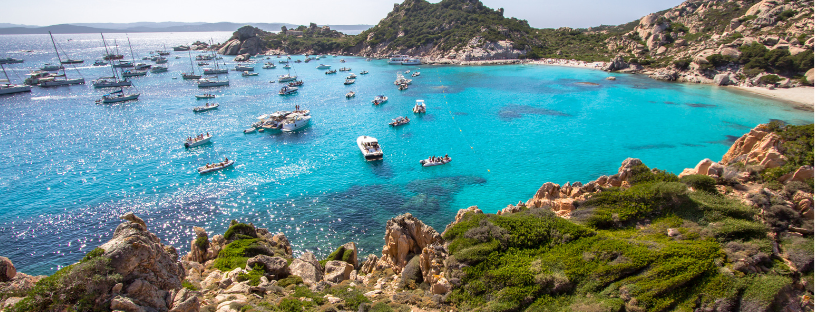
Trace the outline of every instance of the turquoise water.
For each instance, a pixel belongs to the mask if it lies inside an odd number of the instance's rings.
[[[187,52],[173,52],[169,58],[170,72],[132,79],[141,100],[110,106],[93,104],[104,92],[87,85],[46,89],[35,87],[32,93],[0,97],[0,189],[4,195],[0,207],[0,255],[10,257],[20,271],[42,275],[74,262],[96,246],[108,240],[123,213],[134,210],[162,240],[187,253],[195,224],[214,234],[223,233],[232,218],[285,233],[297,251],[309,250],[325,255],[346,241],[358,241],[362,254],[380,253],[386,220],[407,211],[441,231],[459,209],[474,205],[488,213],[530,198],[543,182],[586,182],[604,174],[614,174],[623,159],[636,156],[650,166],[677,173],[704,158],[719,159],[734,139],[758,124],[777,119],[796,124],[813,123],[813,114],[766,99],[736,93],[712,86],[665,83],[634,75],[616,75],[617,81],[604,80],[610,73],[584,69],[528,65],[477,67],[421,67],[409,90],[399,92],[393,84],[397,71],[411,68],[353,57],[339,57],[292,65],[305,84],[296,96],[278,96],[278,83],[268,83],[287,71],[279,64],[269,71],[256,64],[257,77],[241,77],[239,72],[230,71],[230,87],[208,89],[218,95],[219,110],[195,114],[190,109],[206,102],[195,100],[196,82],[173,79],[191,68]],[[25,58],[25,64],[10,65],[12,79],[55,59],[47,35],[2,36],[0,57]],[[296,133],[242,133],[258,115],[293,108],[297,104],[312,111],[312,125]],[[87,60],[78,70],[88,80],[110,74],[110,68],[95,68],[89,64],[102,55],[101,39],[93,35],[59,35],[56,39],[71,57]],[[223,42],[231,33],[131,34],[135,54],[142,58],[150,51],[211,38]],[[354,142],[359,135],[376,136],[386,152],[383,162],[365,162]],[[351,87],[342,84],[347,73],[329,75],[315,68],[320,63],[350,67],[355,74],[368,69]],[[195,167],[226,157],[238,160],[235,168],[200,176]],[[190,149],[182,148],[182,139],[205,131],[215,135],[212,144]],[[455,160],[447,165],[422,169],[419,159],[447,153]],[[426,100],[428,114],[414,117],[411,110],[416,99]],[[394,129],[386,124],[396,116],[410,116],[410,124]],[[378,108],[369,103],[378,94],[386,94],[390,100]],[[124,34],[112,34],[123,52]],[[348,101],[343,95],[353,89],[358,95]],[[68,70],[69,77],[79,76],[75,70]]]

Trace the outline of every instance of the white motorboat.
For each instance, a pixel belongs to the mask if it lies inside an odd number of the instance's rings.
[[[340,71],[351,71],[351,68],[343,67],[338,70]]]
[[[405,117],[398,117],[396,118],[395,118],[388,124],[393,127],[404,125],[409,123],[410,122],[409,118]]]
[[[108,62],[107,62],[103,60],[95,60],[95,63],[94,61],[93,66],[104,66],[108,65]]]
[[[49,80],[41,81],[39,85],[42,87],[65,86],[68,85],[80,84],[84,84],[85,80],[83,78],[71,79],[66,79],[68,78],[61,80],[53,79]],[[65,77],[65,74],[60,76]]]
[[[331,65],[320,64],[320,65],[315,68],[319,69],[330,69],[331,67]]]
[[[396,85],[406,84],[408,85],[412,83],[412,80],[410,79],[406,79],[401,73],[397,73],[397,78],[395,82],[393,83]]]
[[[213,87],[226,86],[230,85],[228,80],[223,81],[217,80],[211,80],[207,78],[200,78],[198,82],[198,87],[200,88]]]
[[[133,63],[129,61],[118,61],[118,63],[111,65],[115,68],[123,68],[134,67]]]
[[[379,105],[387,101],[388,99],[388,97],[384,95],[379,95],[375,97],[375,99],[371,102],[375,105]]]
[[[157,64],[164,64],[168,62],[167,58],[161,57],[161,56],[157,58],[153,61]]]
[[[187,79],[185,80],[192,79],[200,79],[203,77],[200,75],[198,75],[194,73],[183,73],[182,75],[183,79]]]
[[[431,157],[427,159],[420,160],[420,164],[424,167],[436,166],[446,164],[450,162],[453,159],[446,155],[443,157]]]
[[[346,94],[346,98],[349,99],[355,97],[355,92],[353,91],[351,91]]]
[[[246,77],[257,76],[260,74],[258,73],[248,71],[244,71],[242,74],[243,77]]]
[[[212,103],[214,104],[208,103],[207,102],[204,106],[200,106],[196,107],[193,108],[193,112],[202,112],[211,110],[216,109],[220,106],[219,105],[218,103]]]
[[[263,69],[275,69],[276,67],[276,65],[270,62],[267,62],[263,67]]]
[[[120,81],[114,77],[102,77],[92,82],[92,83],[95,88],[121,87],[126,86],[130,86],[133,84],[129,81],[125,80]]]
[[[166,72],[168,71],[168,67],[157,65],[156,65],[152,67],[150,71],[152,73],[159,73]]]
[[[326,76],[328,74],[335,74],[338,72],[335,70],[329,70],[325,72]]]
[[[388,61],[389,66],[390,65],[399,65],[403,63],[409,57],[405,55],[392,55]]]
[[[352,73],[345,78],[347,79],[354,79],[358,77],[353,73]]]
[[[214,164],[210,164],[205,166],[200,167],[197,169],[200,174],[203,174],[212,172],[224,169],[233,166],[235,162],[234,160],[229,160],[227,161]]]
[[[261,131],[268,130],[282,130],[283,125],[286,120],[291,117],[299,115],[300,116],[310,116],[310,110],[299,110],[299,106],[297,105],[295,111],[278,111],[274,113],[270,114],[265,114],[257,117],[258,121],[252,124],[252,128],[248,129],[252,131],[257,129]],[[248,133],[247,129],[245,133]]]
[[[416,100],[416,104],[413,109],[413,112],[416,113],[426,113],[426,106],[424,102],[424,100]]]
[[[62,69],[64,69],[65,68],[61,65],[44,64],[43,67],[40,68],[40,70],[45,71],[58,71]]]
[[[16,59],[9,57],[8,58],[4,58],[0,59],[0,64],[11,64],[22,63],[25,61],[21,59]]]
[[[417,71],[418,72],[414,72],[411,76],[412,77],[416,77],[420,76],[421,73]]]
[[[367,71],[361,71],[360,74],[361,75],[369,74],[369,72]]]
[[[284,82],[293,81],[297,79],[297,76],[293,75],[293,76],[289,74],[284,74],[286,75],[281,75],[278,77],[278,81],[280,82]]]
[[[364,157],[368,161],[377,160],[381,160],[383,157],[383,152],[376,138],[365,136],[361,136],[357,138],[357,144]]]
[[[203,71],[205,75],[228,74],[228,69],[223,69],[215,68],[217,69],[211,68],[204,68]]]
[[[254,71],[254,67],[251,65],[244,65],[240,64],[235,66],[235,71],[245,72],[246,71]]]
[[[152,65],[143,63],[138,63],[134,65],[135,70],[151,69]]]
[[[403,65],[421,65],[421,60],[417,58],[409,58],[409,57],[407,58],[400,63]]]
[[[120,90],[105,95],[100,99],[95,102],[98,104],[109,104],[126,101],[134,100],[138,100],[140,93],[130,94],[125,94],[121,88]]]
[[[288,64],[287,64],[282,68],[287,69],[291,69],[292,67]]]
[[[210,141],[212,137],[212,135],[208,134],[200,137],[195,137],[187,139],[186,138],[183,142],[184,147],[189,148],[198,146],[210,143]]]
[[[355,83],[356,80],[354,79],[346,79],[344,83],[344,85],[349,85]]]
[[[279,95],[288,95],[295,94],[297,91],[298,93],[298,88],[296,87],[285,86],[281,88],[279,92]]]
[[[297,81],[293,81],[288,83],[288,86],[293,87],[298,87],[303,85],[305,83],[301,80]]]
[[[409,88],[409,86],[405,83],[403,83],[398,85],[398,89],[399,91],[403,91]]]
[[[126,77],[145,76],[147,73],[147,71],[143,71],[137,70],[133,71],[127,70],[122,72],[122,77]]]
[[[195,95],[196,99],[209,99],[217,97],[213,94],[206,94],[208,93],[200,95]]]
[[[288,118],[283,121],[281,125],[281,130],[283,131],[292,132],[298,130],[307,126],[310,121],[311,116],[307,115],[297,114],[291,114]]]

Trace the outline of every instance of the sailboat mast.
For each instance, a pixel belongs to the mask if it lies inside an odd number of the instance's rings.
[[[118,80],[117,73],[116,75],[116,70],[113,65],[113,61],[111,60],[109,60],[110,65],[111,63],[112,74],[116,82]],[[102,32],[101,35],[104,45],[106,53],[106,55],[108,55],[110,54],[108,48],[107,50],[107,45]]]
[[[49,34],[55,50],[56,55],[57,53],[58,60],[60,63],[61,64],[62,64],[61,58],[60,58],[58,50],[52,34],[50,30],[49,33]],[[61,65],[59,66],[63,67]]]
[[[132,59],[132,64],[133,62],[136,66],[135,62],[136,64],[134,57],[132,47],[130,42],[130,38],[128,37],[127,37],[129,45],[129,49],[131,53]]]
[[[188,50],[189,54],[189,59],[191,63],[192,69],[192,73],[191,73],[192,75],[196,73],[190,50],[190,49]]]
[[[10,79],[5,70],[5,69],[1,63],[0,65],[0,69],[1,67],[3,72],[6,79],[6,83],[8,84],[12,83],[10,81]]]

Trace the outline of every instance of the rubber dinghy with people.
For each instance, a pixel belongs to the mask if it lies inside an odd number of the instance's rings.
[[[427,159],[420,160],[420,164],[424,167],[436,166],[445,164],[449,163],[452,160],[447,154],[443,157],[436,157],[434,156]]]
[[[208,133],[204,135],[201,134],[194,137],[188,137],[188,138],[184,140],[183,144],[185,148],[189,148],[198,146],[203,145],[209,143],[212,137],[213,136]]]
[[[219,105],[218,103],[207,103],[203,106],[198,106],[193,108],[193,112],[202,112],[211,110],[216,109],[220,106]]]
[[[217,163],[211,164],[210,163],[200,167],[197,169],[200,174],[203,174],[212,172],[224,169],[233,166],[235,162],[234,160],[230,160],[226,157],[225,160],[221,162]]]

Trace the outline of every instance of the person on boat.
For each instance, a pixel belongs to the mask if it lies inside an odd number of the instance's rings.
[[[227,164],[229,161],[227,157],[226,157],[224,162]]]
[[[209,133],[209,132],[206,132],[206,137],[211,135]]]
[[[444,159],[447,160],[451,158],[447,155],[449,154],[445,154],[445,155]]]

